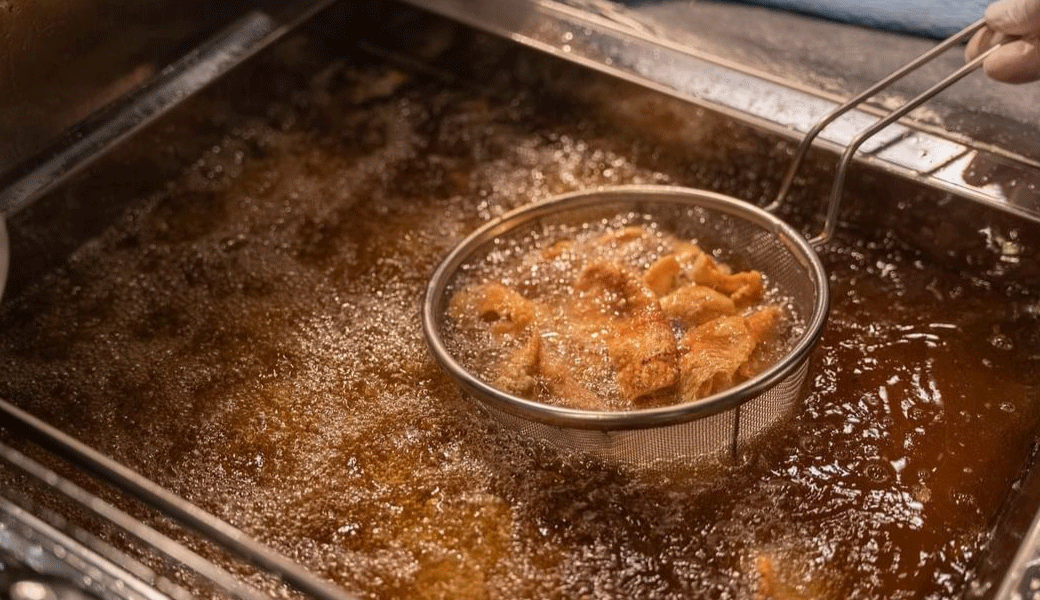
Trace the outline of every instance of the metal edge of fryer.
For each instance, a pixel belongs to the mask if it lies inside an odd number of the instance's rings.
[[[1033,521],[1001,583],[993,597],[1002,600],[1036,598],[1040,585],[1040,512]]]
[[[3,215],[0,213],[0,299],[2,299],[7,277],[7,273],[9,268],[10,255],[9,246],[9,239]]]
[[[12,216],[106,153],[111,148],[167,113],[206,86],[273,43],[332,4],[336,0],[297,0],[282,7],[276,12],[253,9],[158,72],[143,84],[100,109],[59,136],[50,146],[0,175],[0,215]]]
[[[403,0],[414,5],[480,29],[711,110],[786,138],[798,140],[822,117],[845,100],[673,42],[636,13],[604,0],[582,0],[581,5],[596,6],[599,14],[552,0],[517,0],[509,3],[490,0]],[[905,119],[889,127],[863,147],[854,159],[895,175],[1040,224],[1040,163],[1011,151],[962,136],[925,123]],[[846,114],[822,132],[816,145],[838,153],[861,131],[872,124],[885,112],[866,105]],[[1013,172],[1014,181],[1031,183],[1006,191],[994,183],[975,185],[964,179],[974,161],[997,163]]]
[[[316,600],[353,600],[355,596],[340,587],[320,578],[299,564],[253,539],[240,530],[63,432],[0,398],[0,426],[36,444],[61,459],[167,517],[187,530],[219,546],[231,555],[262,569]],[[134,536],[170,558],[190,568],[241,600],[257,600],[263,596],[227,574],[223,570],[119,510],[105,504],[82,489],[36,463],[12,448],[0,443],[0,460],[13,466]]]
[[[518,0],[504,3],[493,0],[404,0],[412,5],[706,108],[788,139],[800,139],[819,119],[845,100],[672,42],[618,6],[605,0],[582,0],[598,13],[549,0]],[[298,0],[274,14],[255,9],[131,92],[71,128],[46,149],[0,176],[0,214],[12,216],[123,140],[327,6],[335,0]],[[895,175],[1040,224],[1040,163],[1011,151],[946,131],[939,127],[904,119],[865,145],[854,159]],[[854,136],[885,113],[873,107],[861,105],[823,131],[816,145],[838,153]],[[969,184],[964,175],[975,162],[997,165],[1007,173],[1001,178],[1018,184],[1007,190],[997,183]]]

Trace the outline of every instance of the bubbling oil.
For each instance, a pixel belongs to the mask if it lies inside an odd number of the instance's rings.
[[[504,80],[511,73],[558,73],[558,64],[488,39],[466,48],[504,92],[409,76],[358,55],[331,61],[299,38],[192,103],[169,123],[170,145],[203,133],[219,140],[166,185],[145,191],[136,207],[56,270],[5,303],[0,314],[0,394],[364,598],[818,598],[954,598],[972,581],[993,520],[1036,432],[1040,358],[1035,298],[1002,291],[922,257],[891,237],[870,241],[844,230],[824,252],[834,298],[830,323],[812,360],[807,393],[790,426],[772,433],[762,450],[712,478],[612,468],[560,455],[498,430],[474,412],[425,351],[417,311],[426,281],[441,257],[480,222],[530,201],[600,184],[670,182],[679,174],[695,186],[744,180],[706,167],[691,173],[654,149],[653,130],[619,131],[616,120],[599,120],[594,106],[563,98],[531,96],[529,80]],[[100,203],[121,178],[87,177],[64,191],[71,202]],[[639,91],[582,71],[572,71],[574,83],[609,90],[621,105],[646,106]]]

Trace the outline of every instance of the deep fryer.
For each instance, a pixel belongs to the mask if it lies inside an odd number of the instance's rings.
[[[130,490],[136,495],[146,498],[149,503],[161,506],[175,516],[179,514],[182,519],[188,519],[190,527],[200,529],[209,537],[214,537],[218,540],[233,545],[237,544],[232,540],[241,540],[238,533],[225,530],[226,537],[218,532],[224,528],[218,524],[208,527],[196,520],[192,522],[191,515],[197,512],[188,505],[182,513],[175,508],[179,503],[171,499],[161,490],[146,490],[147,486],[134,481],[134,476],[127,474],[119,474],[118,465],[107,464],[88,449],[77,448],[66,439],[62,439],[60,435],[41,424],[29,422],[15,411],[9,411],[6,415],[7,421],[18,435],[27,434],[32,438],[40,440],[49,440],[52,447],[57,449],[68,458],[91,471],[96,472]],[[295,572],[291,565],[286,565],[276,559],[272,560],[256,555],[252,541],[240,541],[240,551],[277,573],[282,574],[289,581],[306,588],[308,580],[307,575]],[[1022,481],[1022,503],[1027,503],[1031,479],[1027,474]],[[1011,502],[1006,523],[1012,523],[1014,518],[1022,519],[1021,515],[1014,517],[1015,507],[1022,509],[1020,505]],[[1018,525],[1012,528],[1012,532],[1007,534],[1006,539],[1014,539],[1014,530],[1021,531],[1028,531],[1024,527]],[[1014,570],[1028,561],[1022,559],[1012,565],[1011,575],[1015,575]],[[308,590],[320,595],[326,593],[335,596],[335,592],[322,591],[319,587]],[[1021,213],[1024,209],[1017,205],[1007,212]],[[26,198],[30,198],[32,194],[20,196],[19,203],[24,203]],[[573,44],[570,51],[574,52],[577,45],[572,38],[569,42]],[[25,285],[25,276],[23,273],[21,282],[15,285]],[[23,186],[19,188],[8,188],[23,191],[27,188]],[[34,190],[33,194],[38,194],[43,188]],[[552,5],[542,5],[541,11],[547,6],[552,9]],[[664,51],[676,51],[666,46]],[[1021,550],[1022,556],[1029,551]],[[18,181],[23,182],[27,179],[23,177]],[[631,35],[626,30],[623,35]],[[1000,215],[993,217],[999,221]],[[13,196],[5,196],[7,200]],[[117,140],[119,135],[112,138]],[[68,166],[68,162],[62,164]],[[1025,508],[1026,513],[1030,512]]]

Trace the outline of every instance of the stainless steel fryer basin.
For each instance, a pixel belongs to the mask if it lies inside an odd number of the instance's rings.
[[[136,548],[96,519],[113,517],[216,586],[218,595],[262,597],[284,593],[276,576],[317,598],[344,597],[323,578],[370,596],[435,592],[446,571],[486,592],[508,595],[504,574],[465,568],[528,556],[529,592],[538,593],[538,565],[581,548],[590,559],[552,562],[553,568],[589,575],[567,591],[621,596],[684,580],[698,552],[679,553],[668,540],[694,538],[684,519],[726,548],[744,532],[760,537],[729,565],[730,573],[763,573],[804,549],[753,508],[769,500],[788,516],[808,512],[828,536],[847,531],[857,548],[870,548],[869,532],[828,508],[856,496],[882,505],[877,531],[947,548],[949,559],[928,565],[960,576],[948,590],[926,572],[890,567],[936,585],[936,597],[1013,597],[1033,563],[1040,507],[1040,472],[1033,459],[1038,417],[1029,409],[1027,376],[1014,371],[1037,349],[1029,294],[1040,280],[1036,225],[963,198],[933,191],[893,174],[860,169],[852,175],[840,246],[827,256],[840,313],[817,361],[826,376],[814,378],[804,409],[813,427],[776,433],[778,450],[741,466],[765,477],[749,483],[728,472],[749,499],[729,513],[711,497],[731,498],[725,488],[684,481],[704,493],[674,500],[676,481],[644,482],[637,475],[571,463],[508,445],[469,445],[481,425],[465,419],[420,343],[416,294],[442,253],[480,222],[531,200],[591,184],[677,182],[764,202],[771,197],[790,148],[779,136],[629,83],[624,83],[398,5],[369,13],[344,4],[221,81],[11,218],[12,284],[0,308],[0,351],[11,368],[0,379],[0,396],[45,421],[3,410],[3,496],[24,487],[34,506],[44,506],[112,544]],[[983,367],[962,368],[963,386],[942,382],[942,403],[932,394],[883,425],[918,444],[952,488],[902,486],[902,478],[930,476],[883,460],[884,437],[870,437],[870,424],[848,418],[880,414],[879,398],[896,392],[932,358],[951,370],[971,350],[955,329],[978,331],[998,375],[1015,382],[1020,402],[1004,408]],[[863,314],[883,322],[889,312],[908,319],[871,337],[890,362],[886,379],[865,360],[859,375],[832,367],[830,359],[852,361],[858,356],[835,336],[857,328],[855,300],[864,300]],[[784,219],[808,226],[832,161],[815,155]],[[943,295],[961,321],[917,323],[902,303],[928,311],[927,294]],[[998,421],[1006,434],[972,447],[961,435],[972,422],[969,408]],[[952,523],[974,522],[967,530],[915,524],[915,506],[940,502]],[[786,455],[836,469],[837,484],[824,487],[810,470],[779,468]],[[879,453],[870,460],[830,455],[853,444],[841,431],[847,426]],[[820,394],[833,384],[858,385],[872,393],[828,405]],[[145,552],[147,563],[198,595],[207,589]],[[602,521],[580,529],[582,502],[595,502]],[[255,589],[231,589],[221,570],[241,573]],[[1000,483],[978,491],[971,486],[986,473]],[[927,429],[931,417],[952,419],[947,430]],[[631,526],[651,536],[642,546],[626,533]],[[136,524],[144,524],[186,548],[171,545]],[[129,520],[100,507],[99,500],[126,512]],[[220,547],[256,565],[245,568]],[[912,432],[919,422],[934,444]],[[54,427],[88,443],[79,447]]]

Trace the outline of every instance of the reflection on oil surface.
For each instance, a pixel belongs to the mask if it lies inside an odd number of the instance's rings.
[[[768,167],[772,151],[749,137],[729,140],[720,125],[674,125],[644,94],[510,48],[505,42],[464,40],[439,61],[477,55],[474,76],[451,81],[401,71],[296,40],[192,104],[166,126],[170,147],[152,148],[158,158],[178,154],[180,140],[209,136],[219,140],[167,185],[143,191],[137,207],[57,270],[9,301],[0,315],[0,393],[342,585],[373,598],[689,598],[949,598],[962,592],[1036,428],[1040,365],[1036,301],[941,267],[888,238],[868,242],[846,232],[824,254],[835,300],[831,321],[811,364],[810,389],[794,425],[771,435],[767,448],[708,481],[674,474],[624,472],[555,456],[495,432],[478,417],[425,352],[417,311],[425,282],[436,263],[464,234],[492,215],[552,194],[604,183],[679,182],[755,197],[768,174],[735,167],[724,151],[692,164],[658,139],[681,134],[708,144],[714,139]],[[538,89],[539,78],[563,75],[612,92],[618,112],[632,108],[638,129],[599,114],[594,106]],[[102,202],[118,180],[86,177],[67,194],[84,202]]]

